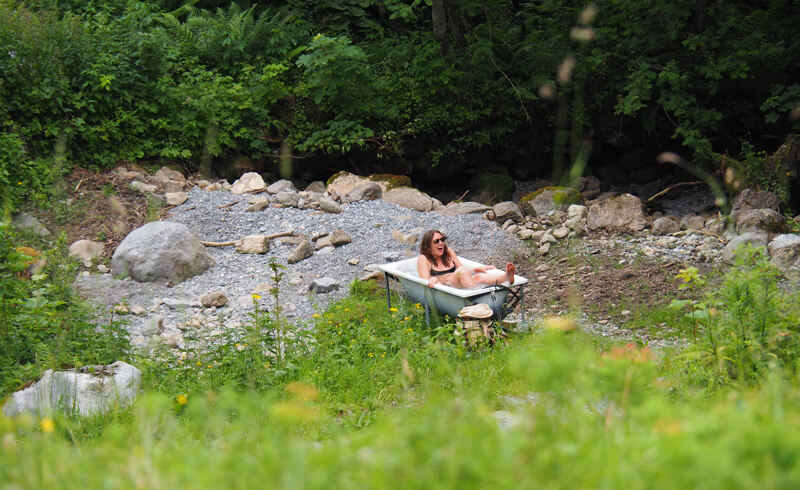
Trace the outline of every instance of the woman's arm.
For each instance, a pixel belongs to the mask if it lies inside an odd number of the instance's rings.
[[[423,255],[419,255],[417,262],[417,268],[418,274],[421,279],[426,279],[429,281],[427,283],[428,287],[432,287],[439,282],[438,277],[431,276],[430,272],[431,268],[429,260]]]

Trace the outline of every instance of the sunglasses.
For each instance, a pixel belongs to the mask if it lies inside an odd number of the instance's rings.
[[[445,237],[443,237],[439,239],[434,239],[433,242],[435,244],[446,243],[444,242],[448,239]]]

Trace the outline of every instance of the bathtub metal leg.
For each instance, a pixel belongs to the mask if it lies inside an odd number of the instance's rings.
[[[388,273],[384,272],[384,279],[386,291],[387,303],[387,310],[390,314],[391,310],[391,295],[389,283],[389,277]]]

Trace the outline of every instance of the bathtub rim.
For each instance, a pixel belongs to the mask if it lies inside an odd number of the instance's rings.
[[[475,296],[480,296],[501,289],[515,288],[527,284],[528,280],[524,277],[515,274],[514,279],[514,283],[510,285],[506,282],[488,286],[480,289],[464,289],[456,288],[442,284],[435,284],[433,288],[454,296],[466,299]],[[427,280],[420,278],[416,273],[416,267],[417,257],[407,258],[402,260],[380,265],[379,269],[386,274],[403,278],[427,287]],[[457,256],[463,265],[472,268],[486,265],[460,256]],[[400,269],[401,265],[413,264],[414,274],[410,274]]]

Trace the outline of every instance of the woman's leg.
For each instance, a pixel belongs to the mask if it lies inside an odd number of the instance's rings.
[[[473,288],[477,284],[469,269],[465,267],[460,267],[449,276],[445,281],[447,284],[453,287],[465,289]]]
[[[515,272],[516,268],[512,262],[507,263],[505,271],[498,269],[492,269],[474,276],[474,281],[481,284],[492,285],[506,281],[513,285]]]

